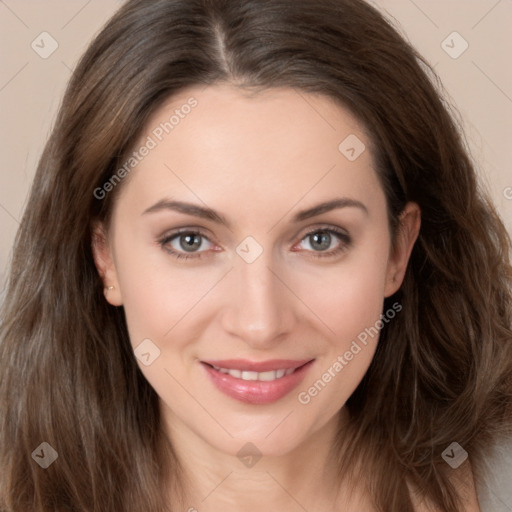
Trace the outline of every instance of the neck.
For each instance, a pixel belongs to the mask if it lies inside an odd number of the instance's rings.
[[[168,416],[169,435],[182,469],[180,484],[183,496],[180,510],[207,512],[222,510],[226,512],[238,512],[243,504],[244,512],[261,512],[262,505],[284,511],[311,510],[333,511],[341,503],[347,504],[348,491],[341,489],[333,447],[339,430],[340,418],[336,417],[311,435],[302,443],[289,452],[278,456],[263,455],[259,457],[237,457],[208,444],[204,439],[191,430],[179,424],[178,418]],[[234,439],[233,443],[239,448],[240,441]],[[346,411],[342,416],[346,421]]]

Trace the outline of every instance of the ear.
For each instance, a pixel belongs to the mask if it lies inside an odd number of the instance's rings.
[[[408,202],[399,217],[399,224],[394,243],[391,249],[387,271],[385,293],[385,298],[393,295],[402,285],[411,253],[418,236],[421,224],[421,211],[419,207],[416,203]]]
[[[92,225],[92,235],[91,246],[94,260],[98,273],[102,280],[104,287],[104,292],[106,299],[111,305],[118,306],[122,306],[122,298],[116,269],[109,240],[106,229],[103,223],[98,222]]]

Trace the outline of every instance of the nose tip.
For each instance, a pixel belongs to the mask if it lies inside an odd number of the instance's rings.
[[[223,326],[226,332],[243,340],[248,344],[254,347],[265,347],[277,341],[292,329],[295,319],[292,303],[279,281],[264,261],[260,261],[249,264],[243,263],[233,274],[229,292],[223,316]]]

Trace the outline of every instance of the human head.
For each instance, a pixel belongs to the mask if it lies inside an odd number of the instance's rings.
[[[281,455],[292,451],[320,432],[336,426],[341,409],[368,370],[383,321],[383,302],[400,288],[420,223],[419,207],[409,202],[402,213],[397,234],[390,229],[386,197],[372,159],[368,134],[350,114],[328,98],[285,88],[274,88],[249,95],[237,87],[221,84],[187,89],[157,111],[137,141],[136,148],[152,147],[122,185],[108,225],[97,223],[93,240],[95,259],[104,284],[114,286],[105,296],[110,305],[123,307],[131,343],[136,353],[156,352],[155,359],[139,361],[140,368],[161,399],[170,431],[191,430],[198,440],[235,457],[243,443],[252,442],[263,455]],[[276,370],[308,365],[299,384],[272,388],[242,390],[240,381],[231,383],[226,395],[210,382],[211,366],[260,371],[252,363],[276,364]],[[161,127],[192,99],[196,106],[167,137],[158,141]],[[311,387],[332,365],[330,387]],[[345,154],[345,140],[352,140],[359,154]],[[293,412],[293,418],[277,430],[273,427]],[[402,306],[396,302],[389,313],[393,319]],[[180,247],[192,232],[195,238],[186,247]],[[316,234],[324,243],[310,242]]]
[[[24,328],[25,351],[38,353],[40,364],[49,364],[54,354],[59,354],[62,372],[77,389],[90,390],[88,397],[73,397],[59,390],[63,430],[73,432],[75,418],[88,414],[86,404],[99,415],[109,403],[112,415],[131,432],[132,449],[148,454],[132,440],[149,433],[155,448],[159,421],[156,396],[136,368],[122,312],[106,304],[90,247],[94,221],[107,222],[122,183],[100,200],[94,194],[118,171],[154,112],[173,96],[193,85],[211,86],[224,81],[255,90],[283,87],[322,95],[341,103],[369,132],[373,158],[386,195],[391,234],[396,232],[399,215],[408,201],[418,203],[422,212],[422,226],[402,288],[383,307],[387,310],[396,300],[404,306],[399,318],[382,329],[379,348],[368,374],[347,403],[359,431],[376,442],[390,439],[389,455],[411,465],[428,459],[424,452],[438,448],[455,435],[470,442],[474,426],[452,419],[490,406],[489,395],[479,388],[476,398],[464,403],[454,398],[475,395],[476,380],[452,373],[447,347],[472,374],[484,372],[490,386],[502,386],[502,373],[491,374],[484,370],[489,357],[477,342],[509,318],[503,284],[497,284],[504,273],[505,232],[489,205],[478,195],[474,172],[456,127],[425,72],[421,60],[375,9],[357,0],[314,2],[268,1],[232,2],[129,1],[95,40],[80,63],[68,88],[55,129],[43,156],[17,243],[5,331]],[[453,408],[434,414],[429,400],[438,396],[451,396]],[[479,304],[469,322],[460,320],[460,310],[468,310],[470,304]],[[38,419],[48,432],[55,432],[49,415]],[[118,453],[128,453],[127,440],[115,440]],[[89,419],[81,424],[91,438],[96,426]],[[35,391],[39,383],[34,372],[26,389]],[[405,447],[401,440],[409,437],[414,431],[416,443]],[[73,445],[71,433],[62,437],[61,445]],[[419,468],[426,476],[433,468],[425,461]],[[124,402],[134,403],[133,413],[124,411]],[[471,273],[477,265],[488,265],[479,274]],[[438,433],[434,444],[428,440],[433,428]],[[28,421],[26,408],[17,421]],[[141,425],[132,416],[149,418]],[[44,329],[34,327],[44,317]],[[15,375],[5,381],[15,386]],[[129,481],[128,469],[119,471]],[[504,306],[490,312],[496,302]],[[390,487],[398,490],[398,480]]]

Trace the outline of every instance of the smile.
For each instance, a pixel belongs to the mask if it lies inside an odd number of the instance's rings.
[[[289,360],[276,360],[260,362],[254,362],[242,360],[230,360],[228,361],[202,361],[201,364],[207,373],[215,387],[224,394],[241,402],[252,404],[268,404],[276,401],[287,395],[301,383],[314,360],[293,361]]]
[[[235,369],[230,369],[213,366],[213,368],[221,373],[227,374],[233,377],[248,381],[272,381],[281,378],[294,372],[297,368],[283,369],[273,370],[264,372],[244,371],[239,370]]]

